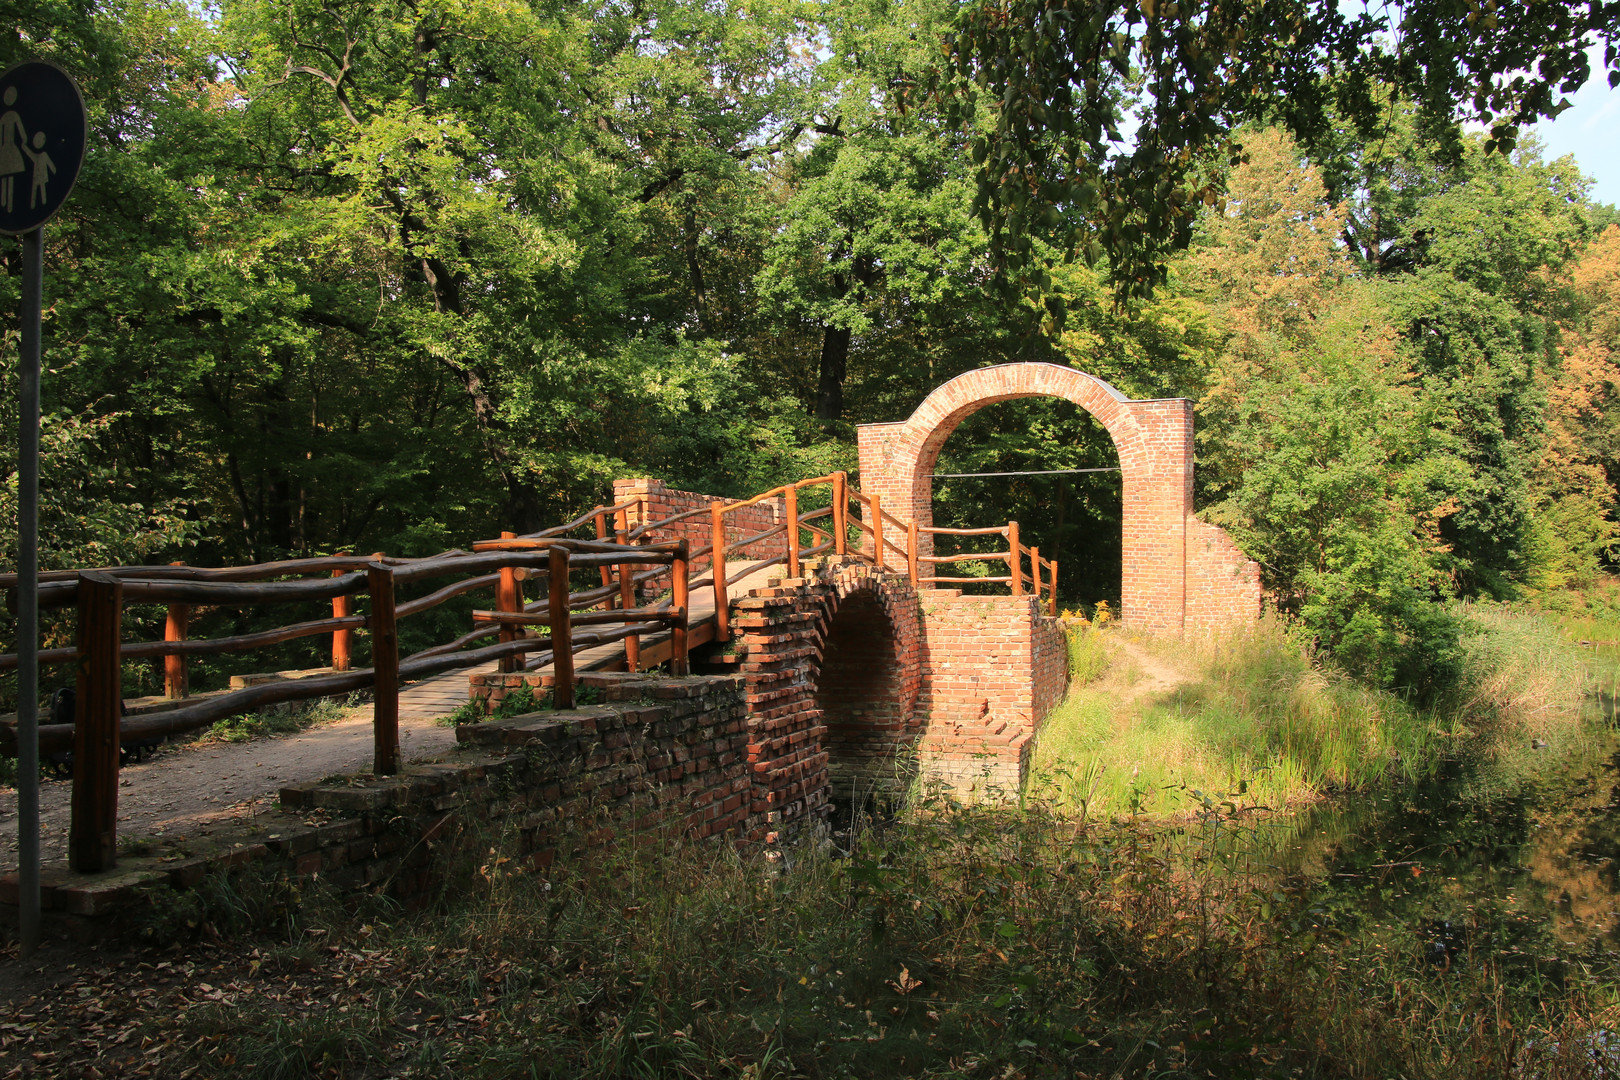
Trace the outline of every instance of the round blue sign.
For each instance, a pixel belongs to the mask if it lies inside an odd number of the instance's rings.
[[[48,62],[30,61],[17,64],[0,74],[0,234],[26,234],[49,220],[66,200],[84,160],[87,126],[84,104],[77,84],[65,71]]]

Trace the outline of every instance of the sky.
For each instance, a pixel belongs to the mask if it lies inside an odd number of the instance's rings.
[[[1609,90],[1605,77],[1600,50],[1594,50],[1593,65],[1594,76],[1571,99],[1572,107],[1554,119],[1537,125],[1534,129],[1546,144],[1545,158],[1550,161],[1573,153],[1583,173],[1596,182],[1589,196],[1598,202],[1620,205],[1620,90]]]

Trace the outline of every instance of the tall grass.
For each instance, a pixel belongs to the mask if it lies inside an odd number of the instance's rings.
[[[1085,657],[1088,673],[1097,670],[1096,653],[1111,652],[1114,660],[1101,679],[1082,680],[1048,720],[1037,743],[1030,790],[1096,813],[1185,813],[1198,809],[1207,798],[1275,808],[1306,803],[1328,792],[1365,788],[1390,775],[1418,776],[1483,735],[1498,741],[1505,752],[1551,742],[1555,749],[1574,735],[1587,680],[1579,658],[1546,620],[1531,612],[1475,604],[1462,609],[1464,676],[1455,694],[1437,707],[1420,709],[1398,695],[1369,688],[1317,661],[1279,620],[1265,619],[1255,629],[1181,641],[1133,639],[1116,630],[1075,629],[1070,655]],[[1179,684],[1143,689],[1143,663],[1178,674]]]
[[[1422,961],[1422,941],[1370,943],[1319,921],[1306,887],[1241,863],[1243,816],[1217,810],[1176,829],[1082,821],[1035,802],[1023,809],[931,803],[885,832],[859,834],[847,859],[803,849],[785,874],[723,846],[671,840],[607,853],[594,865],[525,872],[497,837],[470,849],[440,907],[421,916],[351,919],[332,909],[295,919],[290,938],[254,944],[251,979],[214,965],[210,980],[231,986],[231,1001],[173,1010],[153,1001],[148,1039],[189,1048],[174,1067],[210,1073],[232,1062],[239,1077],[323,1075],[426,1077],[764,1077],[1357,1076],[1443,1077],[1497,1075],[1580,1076],[1579,1038],[1604,1021],[1604,1000],[1575,984],[1517,998],[1487,962],[1442,972]]]

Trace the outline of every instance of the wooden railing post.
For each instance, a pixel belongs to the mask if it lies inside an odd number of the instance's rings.
[[[523,603],[519,585],[514,567],[502,567],[499,572],[500,577],[497,589],[496,610],[505,613],[522,612]],[[513,625],[502,624],[498,633],[498,642],[503,643],[513,642],[523,635],[523,630]],[[498,671],[506,673],[522,670],[523,664],[521,656],[505,656],[498,661]],[[500,539],[513,539],[517,534],[512,531],[503,531]]]
[[[716,642],[729,642],[729,611],[726,572],[724,505],[718,502],[711,507],[712,556],[711,565],[715,598]]]
[[[847,476],[843,471],[832,473],[832,497],[834,554],[841,556],[846,554],[847,533]]]
[[[919,579],[918,568],[918,528],[914,520],[907,525],[907,548],[908,570],[910,581],[913,588],[917,588]]]
[[[345,672],[352,669],[352,631],[348,629],[341,629],[333,632],[331,646],[331,666],[334,672]],[[332,598],[332,612],[335,619],[349,616],[352,612],[352,596],[345,595]],[[340,577],[346,572],[340,569],[331,571],[333,577]]]
[[[605,513],[599,513],[593,518],[597,540],[604,541],[608,538],[608,532]],[[601,580],[603,587],[611,586],[615,581],[613,567],[605,565],[600,568]],[[611,610],[614,606],[614,598],[611,594],[601,605],[603,610]]]
[[[1019,532],[1019,527],[1017,521],[1010,521],[1007,534],[1009,540],[1010,552],[1008,557],[1010,572],[1012,595],[1016,597],[1023,595],[1023,586]]]
[[[1050,561],[1050,584],[1051,596],[1049,606],[1049,615],[1058,616],[1057,590],[1058,586],[1058,561],[1055,559]]]
[[[788,575],[790,579],[797,579],[801,576],[800,569],[800,535],[797,494],[796,486],[789,485],[786,491],[784,499],[787,523],[788,555]]]
[[[689,601],[689,542],[684,539],[677,541],[677,550],[671,567],[672,577],[672,606],[678,616],[672,627],[672,641],[671,674],[681,676],[688,675],[690,671],[688,651]]]
[[[882,572],[885,568],[885,558],[884,527],[882,509],[881,495],[874,492],[870,497],[870,509],[872,517],[872,532],[874,543],[874,553],[877,571]]]
[[[1038,547],[1032,545],[1029,549],[1032,569],[1033,593],[1036,603],[1036,610],[1038,613],[1040,605],[1042,581],[1041,563]]]
[[[96,571],[83,571],[78,574],[78,625],[81,659],[75,698],[74,767],[69,853],[71,869],[81,872],[107,871],[115,867],[117,851],[116,832],[122,690],[120,654],[122,587],[116,576]]]
[[[627,610],[635,606],[634,586],[635,564],[622,562],[617,564],[620,608]],[[632,673],[640,672],[639,635],[631,635],[625,639],[627,670]],[[616,543],[629,544],[628,510],[620,509],[616,516]],[[611,607],[611,599],[606,606]]]
[[[188,667],[186,658],[182,655],[164,656],[164,696],[171,699],[185,698],[188,692]],[[186,640],[192,605],[171,603],[168,607],[165,628],[165,641],[170,642]],[[183,562],[172,562],[172,566],[183,566]]]
[[[370,608],[368,623],[371,635],[374,688],[374,757],[373,770],[375,775],[393,775],[400,770],[399,728],[399,655],[393,574],[389,566],[373,562],[367,568]]]
[[[549,579],[548,600],[554,681],[553,690],[553,706],[558,709],[571,709],[574,704],[574,675],[571,636],[571,620],[569,576],[569,550],[563,545],[553,545],[549,550]]]

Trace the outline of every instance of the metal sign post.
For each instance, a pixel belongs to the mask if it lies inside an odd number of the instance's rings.
[[[31,956],[40,938],[40,880],[38,730],[38,503],[41,351],[43,292],[43,226],[63,204],[77,177],[84,156],[87,125],[82,97],[74,80],[54,64],[27,61],[0,72],[0,233],[23,236],[23,272],[19,368],[18,633],[18,764],[19,938],[22,957]]]

